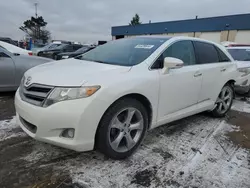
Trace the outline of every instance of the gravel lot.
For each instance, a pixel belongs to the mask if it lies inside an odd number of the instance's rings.
[[[0,188],[20,188],[24,187],[37,188],[82,188],[95,187],[99,188],[134,187],[238,187],[245,188],[250,187],[250,105],[248,101],[235,100],[233,108],[225,119],[220,119],[211,118],[208,114],[200,114],[160,127],[149,132],[140,148],[133,156],[126,160],[120,161],[115,161],[107,158],[96,151],[83,153],[79,153],[38,142],[28,137],[15,123],[15,112],[13,104],[13,93],[5,93],[0,95]]]

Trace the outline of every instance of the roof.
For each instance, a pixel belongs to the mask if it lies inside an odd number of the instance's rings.
[[[234,15],[215,17],[203,18],[184,20],[164,22],[142,24],[134,26],[128,26],[130,25],[122,26],[117,26],[113,27],[111,32],[112,36],[123,35],[138,35],[153,34],[172,33],[176,33],[199,32],[207,32],[227,30],[250,30],[250,14],[240,14],[238,15]]]

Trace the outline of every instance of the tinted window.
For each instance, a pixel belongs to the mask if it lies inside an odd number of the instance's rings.
[[[169,39],[170,38],[157,38],[141,37],[138,37],[134,38],[130,38],[115,40],[99,46],[92,50],[84,54],[80,57],[77,57],[83,60],[92,61],[101,63],[117,65],[126,66],[132,66],[140,63],[150,56],[156,49]]]
[[[47,48],[50,49],[55,48],[61,45],[62,44],[53,44]]]
[[[219,62],[219,58],[218,53],[213,44],[211,44],[203,42],[194,41],[195,51],[197,60],[197,64],[201,64],[214,63]]]
[[[67,51],[72,51],[73,50],[73,46],[71,45],[66,45],[63,49]]]
[[[228,57],[222,50],[215,46],[216,49],[218,53],[220,60],[220,62],[231,62],[231,61]]]
[[[193,45],[191,41],[180,41],[173,44],[165,50],[155,63],[151,68],[163,68],[163,62],[165,57],[172,57],[180,59],[184,62],[184,65],[191,65],[196,63],[194,51]]]
[[[73,48],[75,50],[77,50],[81,48],[83,46],[79,45],[74,45]]]
[[[63,49],[67,46],[69,45],[66,44],[60,44],[60,45],[52,49],[54,49],[58,50],[56,49],[60,50]]]
[[[250,49],[228,49],[229,52],[235,60],[242,61],[250,61]]]

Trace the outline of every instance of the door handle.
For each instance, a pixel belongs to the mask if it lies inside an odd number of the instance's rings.
[[[226,68],[222,68],[221,71],[221,72],[225,72],[226,70]]]
[[[198,72],[194,74],[194,77],[197,77],[202,76],[202,73]]]

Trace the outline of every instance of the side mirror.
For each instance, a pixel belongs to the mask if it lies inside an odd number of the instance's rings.
[[[170,57],[166,57],[165,59],[164,57],[164,63],[163,74],[166,74],[170,68],[171,69],[181,68],[184,64],[185,63],[181,60],[177,58]]]

